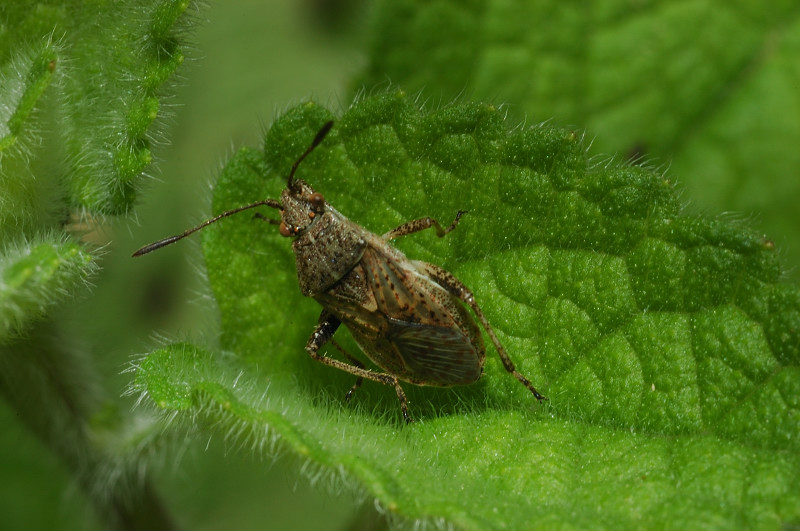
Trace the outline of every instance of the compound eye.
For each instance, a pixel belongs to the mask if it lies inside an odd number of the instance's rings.
[[[309,197],[309,201],[314,211],[319,212],[323,211],[325,202],[324,196],[318,192],[313,192]]]
[[[279,231],[281,235],[285,237],[289,237],[293,235],[292,229],[289,227],[282,221],[279,226]]]

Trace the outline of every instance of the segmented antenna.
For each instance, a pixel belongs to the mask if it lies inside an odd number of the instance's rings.
[[[266,199],[247,205],[226,211],[212,218],[207,220],[195,227],[188,229],[180,234],[168,237],[144,246],[133,253],[132,257],[140,256],[151,252],[176,242],[190,235],[223,218],[227,217],[245,210],[261,206],[267,206],[278,209],[283,209],[279,201],[272,199]]]
[[[328,121],[318,132],[311,144],[306,150],[294,163],[290,171],[287,181],[287,188],[294,188],[294,175],[299,165],[325,138],[331,129],[334,123],[333,121]]]
[[[151,252],[174,243],[222,219],[243,211],[261,206],[266,206],[277,209],[282,210],[283,207],[279,201],[274,199],[261,200],[241,207],[226,211],[202,223],[179,234],[171,236],[144,246],[133,253],[131,257],[137,257]],[[327,135],[335,122],[329,121],[319,130],[311,144],[299,158],[294,163],[290,171],[287,181],[287,186],[294,189],[294,175],[299,165],[322,141]],[[269,221],[277,224],[279,222],[265,218]]]

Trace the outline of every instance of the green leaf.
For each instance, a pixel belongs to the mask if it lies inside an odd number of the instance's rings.
[[[188,0],[144,0],[137,2],[68,1],[56,2],[0,2],[0,355],[0,396],[15,420],[43,443],[39,453],[52,452],[89,501],[99,521],[108,528],[164,528],[171,523],[143,474],[159,434],[147,431],[157,423],[141,416],[129,420],[118,406],[119,388],[104,396],[100,389],[111,390],[113,375],[97,376],[113,366],[106,351],[97,367],[91,365],[96,343],[86,338],[76,307],[62,307],[74,294],[84,294],[98,269],[99,246],[91,236],[106,214],[128,213],[145,177],[159,133],[154,123],[165,117],[161,102],[170,87],[166,82],[183,60],[181,37],[187,21]],[[76,233],[91,235],[79,243]]]
[[[54,305],[72,295],[76,288],[84,286],[97,270],[95,258],[76,243],[62,240],[57,237],[50,237],[34,243],[17,246],[2,247],[0,254],[0,344],[25,328],[33,319],[40,318]]]
[[[164,83],[184,58],[178,40],[189,1],[151,1],[138,4],[71,2],[32,5],[28,2],[4,3],[0,10],[2,29],[0,33],[0,264],[5,283],[0,288],[0,339],[19,331],[32,319],[42,317],[55,302],[83,287],[96,270],[94,254],[70,241],[67,232],[74,231],[90,214],[126,212],[131,205],[150,159],[154,120],[158,117]]]
[[[152,127],[154,121],[164,115],[159,99],[164,95],[164,84],[185,58],[179,42],[187,21],[184,15],[191,3],[187,0],[148,0],[140,3],[64,2],[31,5],[27,2],[17,2],[0,8],[4,31],[0,37],[0,129],[1,176],[13,179],[16,174],[6,159],[11,155],[27,160],[44,143],[47,149],[37,153],[47,162],[38,163],[39,178],[53,173],[65,180],[58,183],[71,208],[85,208],[95,212],[118,214],[129,210],[143,181],[145,169],[152,160],[152,147],[157,138]],[[45,92],[52,92],[50,98],[44,99]]]
[[[448,101],[465,94],[471,99],[509,103],[508,110],[516,119],[549,120],[583,129],[593,138],[593,152],[637,156],[670,166],[670,173],[686,186],[690,196],[703,211],[738,211],[744,216],[755,216],[763,231],[775,237],[790,264],[800,261],[800,149],[800,33],[796,2],[636,2],[613,0],[596,3],[432,0],[386,0],[377,2],[368,65],[355,86],[383,86],[387,79],[411,93],[418,91],[435,101]],[[800,269],[788,272],[798,281]]]
[[[493,349],[488,350],[484,377],[475,385],[445,389],[404,385],[416,423],[403,425],[393,389],[366,381],[348,404],[343,399],[355,378],[312,361],[303,350],[321,309],[298,291],[291,244],[272,226],[244,214],[204,229],[203,248],[223,327],[218,349],[179,344],[160,348],[140,363],[134,385],[171,418],[221,433],[244,447],[272,452],[277,440],[308,461],[313,473],[365,492],[397,519],[452,524],[459,528],[598,527],[776,527],[800,523],[800,293],[782,282],[773,245],[739,224],[686,214],[666,176],[641,167],[588,163],[585,143],[570,131],[542,126],[511,128],[495,107],[477,104],[450,105],[434,112],[421,112],[401,91],[362,99],[338,119],[330,135],[302,164],[297,173],[351,220],[379,234],[409,220],[430,215],[443,222],[468,209],[457,229],[441,240],[430,231],[399,239],[396,245],[413,258],[434,262],[453,272],[470,287],[516,365],[550,400],[541,406],[503,367]],[[311,103],[292,109],[269,129],[263,154],[250,148],[239,151],[225,168],[215,189],[214,213],[269,197],[278,197],[290,167],[332,113]],[[360,354],[354,342],[343,329],[335,336],[346,352]],[[341,357],[330,345],[325,354]]]
[[[7,283],[0,288],[0,338],[17,331],[33,317],[42,317],[55,302],[83,287],[96,268],[95,259],[68,239],[64,231],[76,228],[69,221],[84,221],[87,213],[120,213],[129,210],[150,159],[154,120],[161,114],[159,101],[167,79],[183,59],[178,39],[189,3],[183,0],[130,4],[86,2],[30,5],[27,1],[5,4],[0,8],[3,30],[0,34],[0,243],[0,260]]]

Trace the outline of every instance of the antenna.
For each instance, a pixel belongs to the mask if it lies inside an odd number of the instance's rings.
[[[311,144],[301,156],[296,160],[291,169],[287,181],[287,188],[294,188],[294,175],[300,163],[319,145],[328,134],[334,123],[333,121],[327,121],[318,132]]]
[[[212,218],[207,220],[195,227],[188,229],[180,234],[168,237],[144,246],[133,253],[131,257],[137,257],[169,245],[178,241],[192,234],[221,219],[248,209],[266,205],[272,208],[283,209],[279,201],[272,199],[266,199],[247,205],[226,211]]]
[[[277,209],[282,210],[283,206],[278,200],[272,199],[262,200],[224,212],[202,223],[179,234],[171,236],[144,246],[133,253],[131,257],[137,257],[143,255],[172,244],[222,219],[238,213],[242,211],[262,206],[266,206]],[[294,188],[294,175],[300,163],[319,145],[329,132],[333,125],[334,121],[329,121],[319,130],[311,144],[299,158],[294,163],[290,171],[286,185],[290,188]],[[268,219],[268,221],[273,222],[277,224],[278,222]]]

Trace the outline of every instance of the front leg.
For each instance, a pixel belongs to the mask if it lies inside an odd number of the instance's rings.
[[[405,394],[396,377],[386,373],[379,373],[319,354],[319,349],[328,342],[332,340],[333,335],[341,324],[340,320],[324,309],[320,316],[317,326],[306,344],[306,350],[313,359],[329,366],[334,367],[349,373],[361,379],[365,378],[380,383],[394,387],[399,400],[402,413],[407,424],[413,421],[408,412],[408,402]]]
[[[381,236],[385,241],[389,241],[395,238],[411,234],[433,227],[436,229],[437,236],[441,238],[450,232],[455,229],[461,217],[467,211],[458,211],[454,220],[448,228],[443,228],[438,221],[430,217],[421,218],[407,222],[386,233]]]

